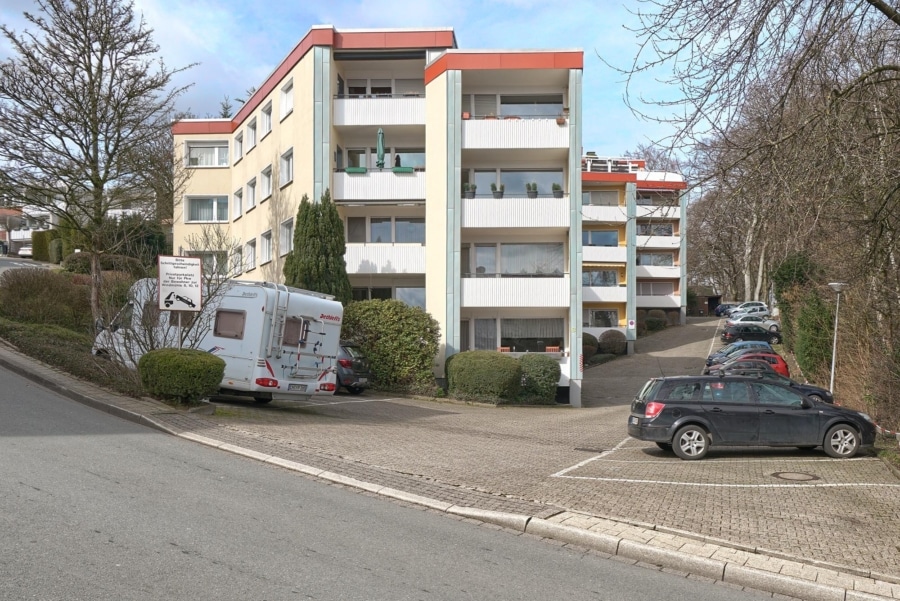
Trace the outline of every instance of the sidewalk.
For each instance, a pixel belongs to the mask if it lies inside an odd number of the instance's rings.
[[[355,461],[353,448],[337,454],[333,449],[317,448],[315,441],[286,435],[276,426],[291,409],[279,408],[260,412],[260,424],[224,425],[219,420],[199,412],[182,412],[154,400],[122,397],[74,379],[0,344],[0,364],[68,397],[107,412],[200,443],[289,469],[301,474],[456,516],[579,547],[632,563],[700,579],[801,599],[847,601],[900,599],[900,576],[812,560],[799,560],[790,554],[745,547],[712,537],[651,524],[630,523],[566,509],[561,505],[525,501],[523,495],[513,496],[447,484],[438,476],[426,477],[381,466],[388,463]],[[467,408],[437,403],[407,402],[402,399],[353,399],[353,403],[369,403],[365,417],[374,423],[396,419],[390,412],[403,408],[404,430],[416,429],[416,420],[426,420],[433,414],[462,414]],[[641,377],[627,363],[631,356],[615,367],[616,381],[593,390],[590,401],[599,407],[621,405],[624,392],[634,395],[629,378]],[[637,350],[653,357],[662,372],[685,369],[690,353],[660,337]],[[566,419],[579,419],[579,409],[553,408],[545,409]],[[833,540],[835,557],[842,557],[839,540]],[[503,470],[505,466],[477,466],[484,470]],[[485,410],[473,409],[474,418],[483,418]],[[458,460],[476,469],[468,456]],[[456,433],[447,432],[449,443]],[[699,339],[687,345],[702,345]],[[348,441],[357,433],[348,432]]]

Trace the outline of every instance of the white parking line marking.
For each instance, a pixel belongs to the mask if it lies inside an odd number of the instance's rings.
[[[550,477],[563,477],[568,472],[600,459],[618,450],[631,439],[631,436],[627,437],[612,449],[605,451],[594,457],[585,460],[575,465],[554,474]]]
[[[715,487],[732,488],[831,488],[856,487],[900,488],[900,484],[858,483],[832,483],[810,484],[723,484],[668,481],[635,479],[573,476],[561,476],[553,475],[557,477],[579,480],[589,480],[611,482],[646,484],[657,484],[717,488]]]
[[[766,463],[774,461],[781,461],[793,463],[812,462],[812,463],[841,462],[843,463],[865,461],[881,461],[876,458],[863,458],[840,459],[824,457],[817,459],[795,459],[788,457],[775,457],[767,459],[751,459],[707,458],[702,462],[687,463],[691,465],[699,466],[709,464],[744,463]],[[602,459],[606,463],[611,463],[658,464],[670,464],[675,460],[674,456],[671,460],[639,460],[617,459]]]

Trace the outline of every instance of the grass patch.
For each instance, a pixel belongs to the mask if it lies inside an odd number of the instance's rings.
[[[900,446],[896,437],[897,436],[880,434],[876,436],[874,449],[878,457],[880,458],[900,473]]]

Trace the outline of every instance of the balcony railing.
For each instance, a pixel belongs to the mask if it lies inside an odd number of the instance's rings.
[[[680,266],[645,266],[639,265],[635,267],[635,274],[637,278],[657,278],[674,279],[679,278],[681,269]]]
[[[582,171],[594,173],[635,173],[643,169],[646,161],[642,160],[618,157],[602,157],[594,155],[586,155],[582,157]]]
[[[627,301],[627,286],[608,286],[604,287],[592,286],[584,286],[582,289],[583,302],[612,302],[623,303]]]
[[[391,243],[347,243],[345,255],[346,266],[348,275],[363,274],[425,274],[425,246],[421,244]]]
[[[532,199],[518,196],[497,199],[490,197],[462,198],[462,207],[461,228],[569,228],[569,198],[541,197]]]
[[[679,308],[681,305],[681,295],[661,295],[645,296],[637,295],[635,301],[636,307],[643,308]]]
[[[621,223],[627,222],[628,218],[627,212],[625,206],[610,206],[588,205],[582,205],[583,222]]]
[[[335,126],[356,126],[425,125],[425,101],[424,94],[389,94],[381,95],[346,96],[335,97],[333,101],[333,121]]]
[[[555,118],[530,118],[526,119],[506,117],[502,119],[491,118],[463,120],[462,125],[462,149],[521,149],[570,148],[568,120],[563,119],[559,125]]]
[[[638,235],[636,238],[636,245],[641,248],[675,249],[679,248],[681,243],[681,236],[650,236]]]
[[[583,261],[586,263],[594,263],[598,262],[605,263],[625,263],[627,260],[627,248],[623,246],[590,246],[582,245],[582,251]]]
[[[352,173],[349,167],[347,171],[336,171],[333,176],[333,198],[337,201],[368,200],[425,200],[425,170],[410,170],[410,168],[399,168],[369,169],[359,168]]]
[[[558,277],[535,274],[525,277],[518,275],[500,277],[500,274],[479,274],[478,277],[464,276],[461,281],[461,307],[568,307],[570,303],[569,274],[564,274]]]

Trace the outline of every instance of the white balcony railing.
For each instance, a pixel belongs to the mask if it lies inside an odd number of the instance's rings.
[[[472,199],[464,198],[462,202],[461,228],[550,228],[569,228],[569,198],[545,198],[505,197],[500,199],[477,197]]]
[[[599,262],[604,263],[625,263],[627,260],[627,248],[623,246],[610,247],[602,246],[582,246],[582,259],[584,263],[595,263]]]
[[[623,303],[627,302],[627,286],[594,287],[586,286],[582,288],[583,302],[610,302]]]
[[[681,236],[644,236],[638,235],[636,238],[636,243],[637,247],[642,248],[671,249],[676,249],[680,247],[681,241]]]
[[[346,243],[345,259],[348,275],[363,274],[389,274],[393,273],[412,274],[425,274],[425,246],[420,244],[380,243]]]
[[[678,266],[635,266],[635,274],[637,278],[658,278],[675,279],[680,278],[681,272],[681,268]]]
[[[673,295],[661,296],[636,296],[636,307],[641,308],[680,308],[681,304],[681,299],[680,295]]]
[[[363,173],[334,172],[333,177],[333,199],[338,200],[425,200],[425,171],[420,171],[396,173],[391,169],[381,169],[369,170]]]
[[[637,205],[635,214],[637,218],[646,217],[652,217],[668,219],[676,219],[680,218],[680,207],[676,206]]]
[[[464,277],[461,281],[461,307],[570,307],[569,275],[555,278],[533,277],[518,278],[514,277]]]
[[[335,126],[375,126],[406,125],[425,125],[425,98],[421,96],[379,96],[377,97],[347,98],[335,98],[333,105],[333,120]]]
[[[463,120],[462,125],[462,149],[519,149],[570,148],[568,120],[560,126],[554,118],[516,119],[485,119]]]
[[[584,223],[594,222],[615,223],[624,223],[628,220],[625,206],[605,206],[583,205],[582,208],[583,219]]]

